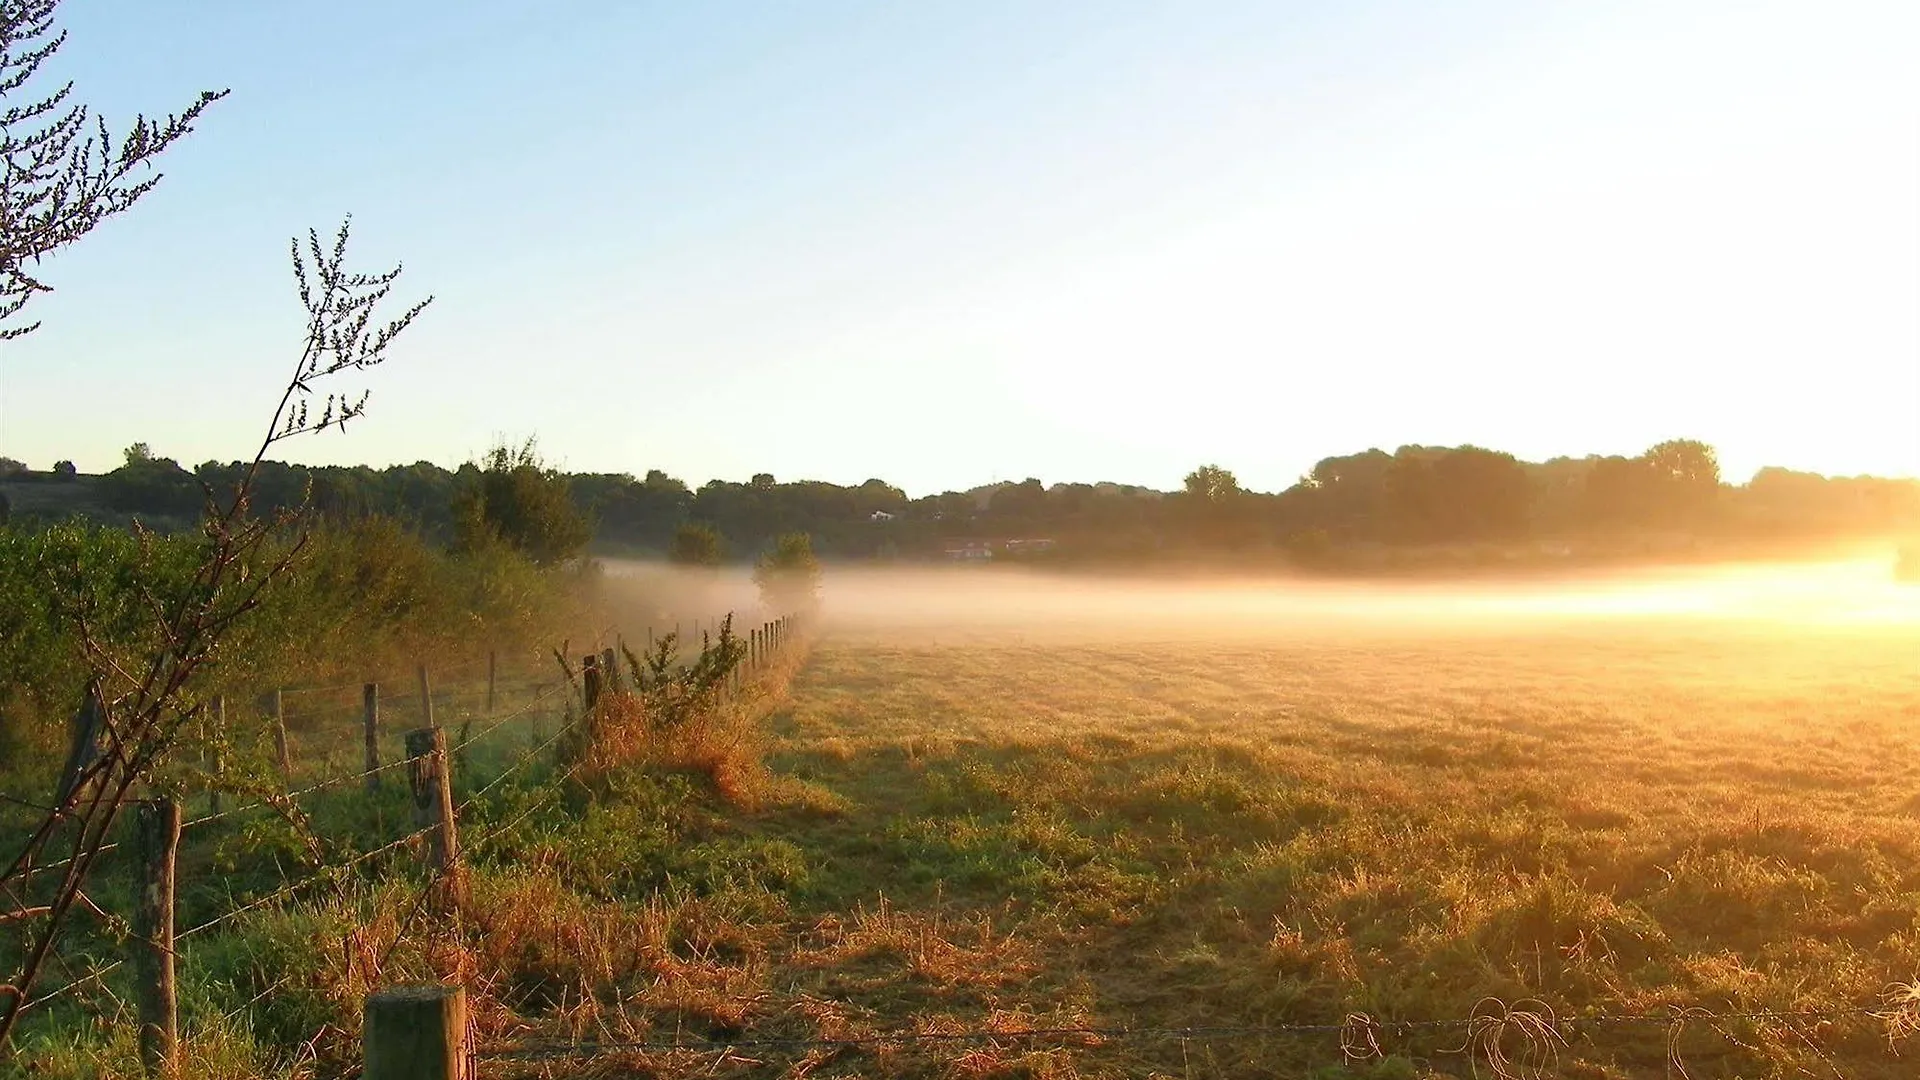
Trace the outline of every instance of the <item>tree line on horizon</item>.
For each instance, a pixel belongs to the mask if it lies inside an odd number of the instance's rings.
[[[1746,485],[1727,484],[1711,447],[1695,440],[1671,440],[1634,456],[1563,457],[1534,463],[1478,446],[1377,448],[1323,459],[1294,485],[1272,494],[1248,490],[1225,468],[1201,465],[1177,492],[1113,483],[1045,483],[1035,478],[913,498],[879,478],[850,486],[814,481],[782,482],[765,472],[741,482],[714,480],[695,488],[665,473],[561,473],[542,464],[529,443],[450,470],[427,462],[383,468],[264,463],[255,483],[254,508],[264,514],[308,504],[324,516],[348,520],[376,516],[399,519],[431,539],[452,544],[477,528],[472,518],[490,490],[494,514],[542,519],[525,542],[536,559],[562,558],[583,549],[704,564],[755,559],[790,534],[807,534],[820,554],[839,558],[931,556],[958,544],[1024,539],[1050,539],[1055,556],[1142,556],[1167,552],[1283,550],[1304,559],[1353,548],[1674,538],[1702,541],[1813,539],[1920,529],[1920,481],[1867,477],[1833,478],[1779,468],[1762,469]],[[35,498],[34,518],[119,515],[162,527],[195,521],[208,490],[230,490],[245,470],[242,463],[205,462],[191,470],[136,443],[119,469],[85,477],[66,461],[43,473],[0,458],[0,499],[29,485],[64,485],[85,493],[70,500]]]

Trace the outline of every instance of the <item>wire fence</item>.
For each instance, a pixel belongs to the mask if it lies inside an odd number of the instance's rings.
[[[1555,1074],[1562,1053],[1603,1040],[1609,1031],[1644,1027],[1661,1034],[1669,1075],[1687,1076],[1682,1038],[1701,1029],[1737,1048],[1753,1049],[1739,1025],[1772,1025],[1792,1033],[1819,1058],[1827,1057],[1814,1037],[1823,1025],[1851,1021],[1885,1035],[1890,1053],[1901,1039],[1920,1030],[1920,985],[1896,984],[1879,1000],[1832,1008],[1793,1010],[1678,1005],[1657,1012],[1563,1013],[1540,1001],[1485,999],[1464,1017],[1404,1019],[1352,1012],[1335,1021],[1203,1025],[1001,1022],[962,1027],[945,1020],[910,1029],[826,1035],[744,1031],[723,1037],[593,1038],[527,1038],[483,1043],[473,1055],[480,1062],[528,1066],[622,1056],[736,1056],[746,1053],[813,1055],[864,1051],[993,1047],[1096,1048],[1111,1044],[1260,1042],[1282,1040],[1320,1048],[1352,1065],[1403,1054],[1418,1040],[1421,1054],[1455,1056],[1475,1077],[1484,1073],[1506,1080],[1537,1080]],[[524,697],[509,708],[484,709],[497,694],[441,673],[434,704],[479,703],[481,712],[448,708],[445,717],[475,724],[444,748],[448,758],[499,740],[502,731],[559,713],[564,717],[551,732],[535,727],[529,738],[454,802],[455,817],[466,817],[501,786],[534,774],[566,739],[579,733],[587,712],[574,707],[582,690],[572,675],[529,686],[528,672],[515,670]],[[172,937],[175,948],[326,886],[341,886],[366,866],[429,838],[438,825],[424,825],[362,851],[315,866],[259,895],[236,900]],[[403,756],[371,767],[342,771],[182,822],[183,836],[260,811],[296,813],[302,801],[416,764]],[[485,850],[545,809],[583,761],[555,767],[510,818],[485,824],[465,845],[470,852]],[[124,1011],[108,982],[129,960],[102,960],[51,990],[34,995],[24,1008],[38,1010],[96,987]],[[395,949],[444,875],[438,870],[423,883],[387,950]],[[230,1022],[285,988],[292,975],[283,975],[222,1016]],[[349,720],[359,711],[345,708],[284,714]],[[311,695],[357,691],[364,683],[283,691]],[[481,659],[458,670],[502,674],[496,664]],[[35,867],[36,873],[65,869],[71,858]],[[115,841],[91,854],[106,854],[123,846]],[[610,631],[597,636],[596,645],[619,638]]]
[[[582,729],[586,688],[571,669],[557,672],[554,657],[535,655],[503,668],[497,655],[485,656],[431,673],[435,687],[424,670],[418,674],[419,693],[384,703],[412,720],[432,716],[443,731],[448,720],[460,724],[459,738],[446,740],[438,764],[453,786],[452,762],[485,745],[501,743],[501,734],[517,724],[530,730],[524,750],[510,751],[486,780],[460,798],[453,809],[456,820],[512,779],[526,779],[548,761],[562,740]],[[394,770],[409,770],[411,788],[422,758],[415,754],[343,771],[330,768],[340,754],[377,751],[375,720],[363,702],[331,708],[308,705],[287,710],[285,701],[367,691],[367,682],[283,688],[261,700],[277,702],[271,717],[281,725],[281,778],[287,790],[258,792],[248,802],[208,810],[180,822],[180,844],[210,828],[264,810],[292,819],[303,815],[302,801],[340,789],[361,785]],[[443,826],[436,821],[366,850],[320,864],[260,895],[236,901],[173,936],[169,950],[251,914],[288,902],[304,891],[329,884],[340,885],[367,864],[421,842]],[[55,988],[33,994],[19,1005],[22,1012],[39,1010],[95,986],[112,996],[107,978],[129,965],[126,957],[97,962],[81,975],[56,950],[49,957],[72,977]],[[512,820],[486,828],[473,847],[484,848],[551,802],[548,797],[581,768],[579,760],[560,769]],[[29,886],[36,877],[67,870],[82,860],[91,873],[102,856],[124,850],[128,841],[114,840],[47,863],[31,862],[19,880]],[[609,626],[592,636],[593,656],[625,647],[617,627]],[[295,770],[317,758],[328,776],[293,784]],[[0,793],[0,803],[51,814],[57,811],[38,802]],[[201,797],[217,800],[222,778],[208,772]],[[300,727],[307,738],[297,744],[287,738],[285,726]],[[524,700],[501,708],[502,688]],[[550,736],[544,729],[544,720],[557,715],[562,718]],[[28,917],[36,910],[21,906],[12,916]],[[291,754],[294,744],[304,751],[296,761]],[[759,659],[770,664],[771,653],[763,649]]]

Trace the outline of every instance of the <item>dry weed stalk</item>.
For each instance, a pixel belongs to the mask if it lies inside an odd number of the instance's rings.
[[[75,627],[89,678],[81,726],[53,804],[0,874],[11,907],[40,910],[29,931],[24,958],[0,992],[0,1045],[5,1045],[72,906],[82,901],[84,885],[121,810],[153,777],[182,734],[207,724],[208,706],[192,693],[196,678],[215,661],[221,642],[298,560],[309,538],[298,513],[259,517],[249,509],[253,484],[269,447],[297,435],[337,428],[364,413],[366,396],[327,391],[315,416],[310,400],[336,377],[373,367],[432,299],[417,302],[397,319],[377,322],[377,313],[401,271],[361,275],[346,268],[349,226],[343,222],[330,249],[310,230],[305,253],[296,239],[292,253],[293,271],[308,318],[305,344],[249,468],[231,494],[208,491],[200,558],[184,584],[166,584],[154,566],[146,532],[133,584],[148,616],[147,629],[134,640],[116,639],[100,629],[101,594],[78,568],[47,567],[55,599]],[[64,835],[64,857],[54,870],[41,870],[42,855]]]

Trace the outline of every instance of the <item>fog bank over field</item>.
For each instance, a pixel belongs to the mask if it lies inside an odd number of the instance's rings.
[[[823,586],[827,626],[852,631],[924,634],[1012,632],[1083,638],[1391,632],[1521,632],[1576,623],[1663,622],[1694,626],[1751,626],[1779,630],[1849,627],[1920,631],[1920,586],[1895,582],[1889,556],[1796,563],[1697,565],[1516,580],[1356,582],[1300,577],[1068,575],[1015,567],[828,567]],[[760,611],[758,596],[746,570],[686,571],[655,563],[609,562],[609,584],[632,595],[632,619],[706,618],[731,609],[745,615]]]

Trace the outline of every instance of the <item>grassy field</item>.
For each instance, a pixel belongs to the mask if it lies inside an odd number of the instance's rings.
[[[828,793],[837,813],[764,818],[751,828],[795,842],[814,875],[794,901],[799,923],[880,922],[892,932],[861,977],[819,976],[807,992],[860,1019],[849,1030],[1047,1026],[1195,1028],[1339,1025],[1354,1012],[1375,1020],[1379,1075],[1472,1074],[1463,1046],[1499,1033],[1516,1068],[1527,1059],[1523,1025],[1397,1029],[1397,1022],[1460,1021],[1518,1006],[1565,1022],[1549,1075],[1592,1076],[1908,1075],[1882,1016],[1666,1020],[1695,1008],[1721,1013],[1840,1011],[1880,1003],[1892,984],[1920,977],[1920,625],[1891,619],[1765,622],[1642,616],[1405,623],[1356,621],[1316,633],[1239,621],[1214,634],[1199,620],[1016,629],[842,632],[819,648],[780,727],[775,767]],[[901,1055],[937,1072],[1067,1075],[1345,1075],[1340,1032],[1024,1041]]]
[[[353,1068],[360,1000],[372,987],[457,978],[472,992],[484,1076],[1389,1077],[1491,1075],[1496,1044],[1509,1076],[1905,1077],[1904,1008],[1887,991],[1920,975],[1920,626],[1910,595],[1827,584],[1772,593],[1773,620],[1593,591],[1554,605],[1536,593],[1262,599],[1249,589],[1166,587],[1047,596],[1021,583],[996,594],[958,577],[935,589],[841,582],[839,615],[792,677],[782,669],[756,746],[731,745],[725,770],[690,761],[563,783],[539,769],[495,787],[490,753],[457,782],[470,865],[469,902],[452,921],[424,915],[405,867],[249,913],[183,949],[183,1014],[196,1077],[333,1076]],[[57,1006],[31,1033],[30,1076],[133,1075],[130,1032],[109,999]],[[199,878],[182,905],[214,913],[276,886],[262,856],[292,839],[235,830],[210,851],[224,877]],[[399,792],[379,804],[348,798],[311,807],[318,832],[346,852],[384,842],[405,813]]]

